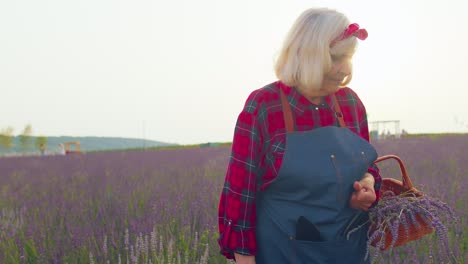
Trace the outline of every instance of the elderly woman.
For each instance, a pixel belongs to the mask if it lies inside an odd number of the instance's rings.
[[[355,51],[358,39],[364,40],[368,33],[356,24],[351,24],[343,14],[330,9],[308,9],[298,18],[290,30],[277,60],[275,69],[278,80],[252,92],[238,118],[234,133],[231,156],[219,205],[219,243],[222,255],[241,263],[365,263],[367,232],[366,227],[350,233],[352,229],[366,222],[367,211],[378,199],[381,179],[377,168],[373,163],[378,156],[370,141],[365,107],[355,92],[346,86],[352,78],[351,59]]]

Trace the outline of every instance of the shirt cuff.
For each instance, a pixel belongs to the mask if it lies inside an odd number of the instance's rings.
[[[227,233],[223,234],[219,241],[221,249],[221,254],[225,256],[228,259],[234,259],[234,253],[245,255],[256,255],[257,251],[256,238],[255,233],[255,229],[252,228],[248,229],[244,229],[235,227]],[[225,241],[226,245],[223,245],[223,241]],[[226,238],[223,236],[229,236]]]

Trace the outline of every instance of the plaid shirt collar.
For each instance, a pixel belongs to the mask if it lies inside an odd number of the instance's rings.
[[[278,87],[284,91],[286,96],[287,96],[289,102],[292,110],[299,114],[303,114],[305,110],[316,105],[311,102],[294,87],[289,86],[280,81],[277,81],[276,84]],[[331,96],[326,96],[325,98],[325,102],[328,106],[332,106],[332,103]]]

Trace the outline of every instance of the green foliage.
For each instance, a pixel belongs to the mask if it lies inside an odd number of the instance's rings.
[[[38,251],[35,245],[33,240],[29,239],[25,242],[24,246],[25,262],[26,263],[37,263],[38,253]]]
[[[0,132],[0,146],[6,149],[8,149],[12,148],[13,144],[13,131],[14,131],[13,127],[9,127],[2,129]]]
[[[84,263],[89,263],[89,250],[85,247],[81,247],[76,249],[71,250],[64,255],[62,264],[63,263],[75,264]]]
[[[18,244],[16,243],[15,238],[5,238],[7,239],[2,239],[0,242],[0,259],[3,263],[20,264],[20,257],[21,255],[19,247],[18,249]]]
[[[47,137],[43,136],[38,136],[40,137],[36,137],[35,142],[35,144],[36,148],[41,149],[41,146],[46,146],[48,141]]]
[[[19,135],[19,139],[20,145],[22,150],[27,150],[31,148],[32,142],[32,127],[29,123],[24,129],[22,133]]]

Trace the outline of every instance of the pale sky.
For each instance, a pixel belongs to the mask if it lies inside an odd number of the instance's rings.
[[[103,136],[141,138],[181,144],[222,141],[231,141],[236,120],[250,92],[276,80],[273,70],[274,59],[289,28],[302,11],[311,7],[329,7],[345,13],[350,19],[368,30],[369,38],[360,42],[354,61],[354,77],[349,86],[357,92],[366,106],[370,121],[389,120],[400,120],[400,127],[411,133],[456,132],[468,132],[468,14],[468,0],[394,0],[390,1],[368,0],[303,1],[249,0],[226,1],[222,0],[173,1],[147,0],[17,0],[13,1],[1,0],[0,8],[0,129],[12,126],[18,135],[27,124],[32,124],[34,135]]]

